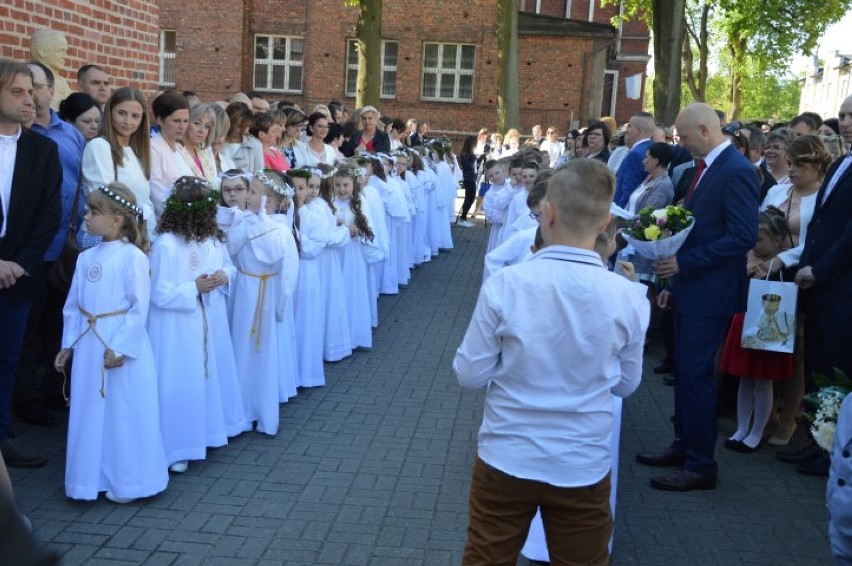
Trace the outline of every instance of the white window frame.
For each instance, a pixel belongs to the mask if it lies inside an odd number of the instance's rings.
[[[475,96],[475,74],[477,54],[475,44],[461,43],[449,43],[423,42],[420,94],[420,100],[461,103],[472,103]],[[440,78],[442,74],[450,74],[454,76],[454,93],[452,97],[440,97],[441,87]],[[454,69],[445,69],[441,66],[445,49],[450,47],[457,49],[456,64]],[[437,75],[436,96],[424,96],[425,73],[433,73]],[[461,69],[461,52],[463,47],[474,47],[473,69]],[[459,97],[460,76],[471,76],[471,95],[469,99]],[[426,67],[426,48],[430,45],[438,45],[437,67]]]
[[[619,76],[619,70],[605,70],[604,75],[608,74],[613,75],[613,85],[610,103],[609,106],[610,112],[606,115],[611,116],[616,116],[616,107],[618,98]]]
[[[255,34],[252,46],[252,74],[253,90],[264,92],[289,93],[301,94],[304,89],[304,59],[305,48],[304,37],[270,34]],[[272,55],[274,39],[286,39],[286,59],[258,59],[256,56],[257,42],[265,37],[267,44],[268,54]],[[274,66],[284,66],[284,89],[272,88],[272,82],[273,70]],[[298,89],[287,89],[290,81],[290,72],[293,67],[301,67],[301,81]],[[266,65],[266,80],[264,84],[257,84],[255,73],[256,67],[259,63]],[[292,61],[290,57],[293,51],[292,46],[294,41],[302,42],[302,61]]]
[[[384,80],[385,72],[390,71],[397,73],[396,78],[398,78],[399,42],[392,40],[381,40],[381,53],[380,70],[381,74],[380,95],[380,99],[396,99],[397,87],[397,80],[394,80],[393,89],[394,95],[385,94],[385,90],[387,85]],[[356,49],[358,39],[350,38],[346,42],[346,75],[344,78],[344,97],[356,97],[356,91],[348,89],[350,73],[354,73],[354,75],[357,79],[358,63],[350,63],[349,58],[352,49]],[[397,65],[391,65],[386,62],[386,51],[387,45],[392,43],[397,45]]]
[[[159,43],[158,60],[159,64],[158,73],[158,86],[166,88],[175,87],[176,83],[174,79],[175,75],[176,47],[176,30],[160,30],[159,37]],[[166,34],[174,34],[174,41],[172,42],[175,46],[175,51],[170,52],[166,51]],[[172,81],[166,81],[166,67],[169,61],[171,61],[172,71]]]

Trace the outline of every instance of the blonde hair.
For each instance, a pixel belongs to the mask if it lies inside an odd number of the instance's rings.
[[[91,212],[121,216],[124,221],[120,235],[145,253],[149,252],[150,244],[147,234],[146,221],[135,211],[111,197],[100,187],[91,191],[86,198],[86,203]],[[138,202],[134,193],[125,185],[121,183],[115,182],[103,187],[117,195],[135,207],[138,207]]]
[[[598,231],[600,223],[608,217],[615,189],[615,178],[605,164],[595,159],[579,159],[570,161],[550,178],[547,191],[547,200],[555,207],[559,224],[567,231],[583,235]]]
[[[211,126],[208,132],[208,136],[204,143],[208,146],[210,145],[214,138],[212,136],[215,128],[217,117],[214,108],[217,105],[209,103],[200,103],[190,108],[189,122],[191,123],[201,119],[205,116],[209,116],[211,119]]]

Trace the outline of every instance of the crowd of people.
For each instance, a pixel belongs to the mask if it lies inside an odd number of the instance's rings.
[[[238,94],[229,102],[203,102],[191,92],[163,91],[147,99],[133,87],[112,88],[104,70],[88,64],[78,74],[79,89],[52,108],[55,76],[43,63],[0,60],[0,144],[2,161],[0,221],[0,451],[0,485],[10,488],[5,466],[41,467],[47,460],[21,450],[8,440],[12,415],[37,427],[56,425],[51,401],[70,403],[64,491],[72,499],[94,500],[101,494],[119,504],[166,490],[169,472],[182,473],[211,449],[249,431],[275,436],[279,428],[279,408],[303,388],[325,386],[324,365],[372,348],[372,333],[379,323],[378,296],[398,293],[411,280],[414,269],[453,247],[451,228],[461,168],[448,141],[426,138],[428,122],[406,135],[407,126],[394,119],[388,135],[376,108],[367,106],[348,115],[341,104],[319,105],[309,114],[286,102],[273,105],[258,93]]]
[[[537,125],[524,142],[516,129],[501,137],[482,129],[478,138],[484,178],[481,207],[491,228],[483,285],[474,316],[453,364],[462,387],[488,387],[470,498],[470,526],[464,564],[514,564],[521,549],[530,558],[566,563],[605,564],[615,498],[618,457],[619,399],[633,392],[641,375],[641,359],[651,310],[665,338],[667,358],[653,370],[675,387],[674,441],[662,451],[636,454],[638,464],[675,470],[651,479],[651,488],[678,492],[716,488],[720,471],[715,457],[718,415],[733,382],[737,426],[722,443],[725,449],[747,455],[764,445],[789,446],[803,415],[803,394],[817,390],[814,375],[852,374],[849,325],[852,320],[852,235],[849,212],[852,204],[852,96],[840,106],[837,118],[824,119],[809,111],[780,124],[726,122],[723,114],[702,103],[682,109],[673,128],[658,124],[650,113],[638,112],[619,131],[608,117],[558,141],[556,128],[548,128],[546,139]],[[776,454],[805,475],[830,476],[828,493],[832,550],[843,565],[852,560],[852,530],[848,526],[852,402],[845,402],[831,454],[810,439],[803,450]],[[799,306],[794,327],[777,330],[796,346],[790,354],[751,349],[741,346],[749,278],[788,281],[799,285]],[[655,261],[639,254],[615,233],[645,209],[658,210],[670,205],[682,206],[694,215],[694,225],[677,254]],[[623,289],[623,278],[602,276],[597,268],[606,267],[636,284]],[[593,464],[581,457],[592,449],[602,454]],[[575,490],[584,489],[590,495],[580,503]]]
[[[610,531],[618,447],[611,444],[623,397],[636,390],[649,320],[661,321],[668,357],[656,368],[675,389],[675,441],[661,452],[637,454],[639,464],[677,469],[650,481],[655,489],[682,491],[715,488],[717,392],[726,372],[737,378],[737,426],[723,447],[741,453],[790,444],[814,373],[852,372],[848,328],[852,316],[850,254],[852,96],[844,101],[836,119],[805,113],[784,124],[741,124],[700,103],[686,108],[670,128],[641,111],[620,128],[609,116],[560,137],[556,127],[534,126],[527,139],[514,128],[502,135],[484,130],[464,138],[457,158],[448,139],[430,139],[429,122],[385,118],[371,105],[350,112],[336,100],[305,112],[289,101],[272,102],[260,93],[237,94],[227,101],[202,102],[194,92],[162,91],[146,99],[136,88],[113,88],[104,69],[88,64],[78,71],[78,89],[52,109],[55,77],[46,65],[0,60],[0,452],[7,466],[40,467],[47,461],[8,442],[12,413],[24,422],[49,427],[56,421],[46,404],[71,393],[65,491],[70,498],[127,502],[166,490],[169,472],[182,473],[210,449],[248,431],[276,435],[280,406],[304,388],[325,385],[323,365],[372,347],[372,330],[379,324],[378,298],[409,283],[413,269],[453,246],[451,224],[470,229],[481,212],[490,226],[482,290],[473,321],[454,365],[463,386],[489,386],[471,501],[469,557],[510,557],[524,537],[514,532],[507,547],[483,542],[500,490],[518,494],[521,520],[506,528],[525,530],[541,502],[527,481],[549,484],[548,503],[575,512],[572,489],[593,488],[596,537],[580,536],[549,511],[541,514],[545,530],[561,527],[557,556],[583,549],[591,564],[602,560]],[[749,277],[794,280],[802,291],[793,355],[746,351],[738,345]],[[655,262],[639,255],[617,232],[641,211],[679,203],[694,213],[695,226],[678,254]],[[828,475],[830,455],[811,444],[803,451],[778,455],[806,474]],[[587,424],[553,429],[552,401]],[[546,346],[558,342],[569,348],[572,364]],[[567,456],[555,464],[548,454],[590,453],[587,460]],[[462,186],[465,199],[456,215],[457,189]],[[2,465],[0,485],[12,488]],[[531,376],[554,378],[530,385]]]

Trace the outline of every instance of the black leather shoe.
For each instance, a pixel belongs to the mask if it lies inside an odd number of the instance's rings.
[[[676,385],[676,378],[672,375],[667,375],[662,378],[662,382],[664,385],[672,387]]]
[[[670,491],[683,492],[695,490],[704,490],[715,489],[717,484],[717,477],[701,474],[683,468],[670,475],[652,478],[650,481],[652,487],[659,490]]]
[[[738,451],[737,446],[743,442],[729,438],[725,440],[724,444],[724,448],[730,450],[734,451]]]
[[[666,360],[652,369],[655,374],[668,374],[674,372],[674,367],[672,361]]]
[[[828,477],[830,465],[830,458],[824,455],[820,455],[819,457],[806,463],[801,464],[796,467],[797,473],[804,475],[818,477]]]
[[[6,465],[10,467],[29,468],[39,468],[47,465],[47,460],[41,457],[27,453],[16,448],[7,441],[0,444],[0,450]]]
[[[775,455],[780,461],[793,464],[803,464],[808,463],[819,458],[823,455],[821,449],[816,444],[812,444],[799,451],[793,452],[779,452]]]
[[[671,447],[667,447],[664,451],[655,453],[637,453],[636,458],[637,462],[644,465],[656,467],[677,467],[682,466],[686,458],[684,453],[677,451]]]
[[[44,407],[41,403],[35,400],[29,400],[18,404],[15,409],[15,415],[22,421],[28,424],[41,427],[50,427],[55,426],[57,422],[54,416],[48,411]]]

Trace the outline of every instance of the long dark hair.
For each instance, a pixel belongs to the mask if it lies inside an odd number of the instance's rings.
[[[460,157],[466,155],[473,155],[476,146],[477,140],[476,136],[467,136],[464,140],[462,148],[460,153]]]
[[[166,202],[165,209],[155,230],[157,234],[171,233],[182,236],[185,242],[195,241],[200,243],[211,237],[221,242],[227,241],[224,233],[219,227],[216,220],[217,205],[221,198],[204,179],[192,176],[183,176],[176,180],[172,193]],[[215,195],[214,205],[208,204],[207,198]]]
[[[360,171],[354,167],[348,166],[343,166],[338,169],[337,173],[335,173],[335,177],[342,177],[352,179],[353,185],[353,191],[350,203],[355,219],[355,225],[358,229],[363,237],[371,242],[374,240],[374,234],[362,210],[361,190],[360,181]]]

